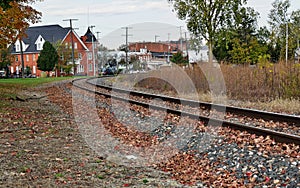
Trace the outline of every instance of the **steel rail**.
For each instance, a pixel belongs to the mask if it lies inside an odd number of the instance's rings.
[[[291,115],[271,112],[264,111],[253,109],[243,108],[237,107],[227,106],[220,104],[216,104],[204,102],[200,102],[198,101],[172,97],[164,95],[159,95],[143,92],[132,90],[127,90],[125,89],[102,85],[98,83],[97,82],[96,86],[104,89],[111,90],[122,93],[127,93],[134,96],[142,96],[146,98],[158,98],[162,100],[179,104],[186,105],[193,107],[203,107],[208,110],[213,109],[217,111],[231,113],[250,117],[259,118],[270,121],[270,120],[275,121],[284,122],[293,124],[298,127],[300,127],[300,116]],[[89,80],[87,83],[94,85],[96,85],[93,83]]]
[[[192,119],[194,119],[202,121],[207,125],[220,125],[223,127],[228,127],[236,130],[247,131],[247,132],[261,136],[269,136],[275,140],[275,141],[283,143],[293,143],[299,145],[300,145],[300,136],[274,131],[269,129],[251,126],[239,123],[231,122],[224,120],[209,117],[200,115],[198,115],[183,111],[175,109],[168,108],[152,104],[150,104],[118,96],[112,95],[113,94],[102,93],[98,91],[91,90],[85,87],[74,84],[76,80],[72,82],[74,86],[83,90],[94,93],[98,95],[102,95],[108,98],[110,98],[142,106],[146,108],[151,108],[153,109],[166,111],[169,113],[175,114],[181,116],[186,116]],[[130,92],[125,90],[121,89],[119,90],[122,92],[128,92],[126,93]],[[153,97],[155,95],[149,94]]]

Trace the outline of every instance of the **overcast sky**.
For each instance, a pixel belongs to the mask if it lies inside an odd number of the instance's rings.
[[[115,48],[115,42],[124,43],[125,37],[121,34],[125,34],[125,30],[120,28],[130,26],[129,32],[132,36],[129,37],[129,41],[143,41],[141,40],[151,41],[155,41],[155,34],[157,40],[168,40],[168,33],[170,33],[170,39],[175,40],[179,38],[180,34],[179,26],[183,26],[182,31],[183,33],[185,30],[185,23],[177,18],[175,13],[172,12],[172,7],[168,4],[168,0],[83,0],[45,0],[32,5],[39,11],[43,13],[42,22],[35,25],[41,25],[58,24],[64,27],[69,26],[69,22],[64,22],[63,19],[79,19],[73,22],[73,27],[79,29],[75,31],[80,35],[83,35],[86,31],[88,26],[92,25],[96,27],[92,28],[94,32],[100,32],[99,37],[105,45],[110,47]],[[260,14],[259,24],[262,26],[267,24],[267,16],[272,6],[270,5],[276,0],[248,0],[248,6],[254,7]],[[291,4],[290,11],[300,9],[300,0],[290,0]],[[112,46],[108,46],[111,42]]]

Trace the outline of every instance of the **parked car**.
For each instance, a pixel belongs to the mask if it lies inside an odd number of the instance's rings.
[[[104,75],[112,75],[117,74],[117,68],[115,67],[105,67],[107,68],[103,68],[101,72],[103,76]]]
[[[6,75],[5,71],[1,70],[0,71],[0,78],[5,78],[6,76]]]

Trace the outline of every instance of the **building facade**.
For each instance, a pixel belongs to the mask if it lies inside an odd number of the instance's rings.
[[[94,67],[95,57],[97,56],[93,56],[93,50],[92,46],[88,40],[84,40],[82,39],[89,38],[91,34],[94,38],[93,44],[97,46],[98,42],[93,34],[88,30],[85,36],[79,37],[78,34],[69,28],[64,28],[58,25],[48,25],[44,26],[29,27],[26,31],[26,37],[23,37],[22,40],[18,40],[12,45],[11,50],[11,54],[15,57],[10,67],[10,71],[13,75],[17,76],[21,75],[22,69],[22,58],[24,63],[24,68],[28,67],[31,71],[31,74],[37,77],[40,77],[42,71],[38,69],[37,65],[37,61],[40,53],[43,48],[43,44],[48,41],[54,45],[62,45],[70,49],[74,48],[74,58],[75,68],[72,69],[72,73],[76,75],[86,75],[91,76],[99,74],[95,65]],[[74,64],[71,60],[68,64]]]

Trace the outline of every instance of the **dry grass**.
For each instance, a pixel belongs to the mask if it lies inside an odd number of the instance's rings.
[[[225,104],[229,103],[236,106],[256,108],[264,110],[300,114],[300,65],[291,63],[287,65],[284,63],[272,64],[268,63],[260,64],[254,67],[243,65],[218,65],[212,66],[206,63],[201,63],[183,69],[175,65],[169,68],[163,68],[159,70],[150,72],[146,74],[136,75],[130,75],[129,77],[120,79],[122,83],[127,83],[131,82],[136,87],[144,88],[158,91],[160,93],[168,94],[173,93],[173,95],[190,99]]]

